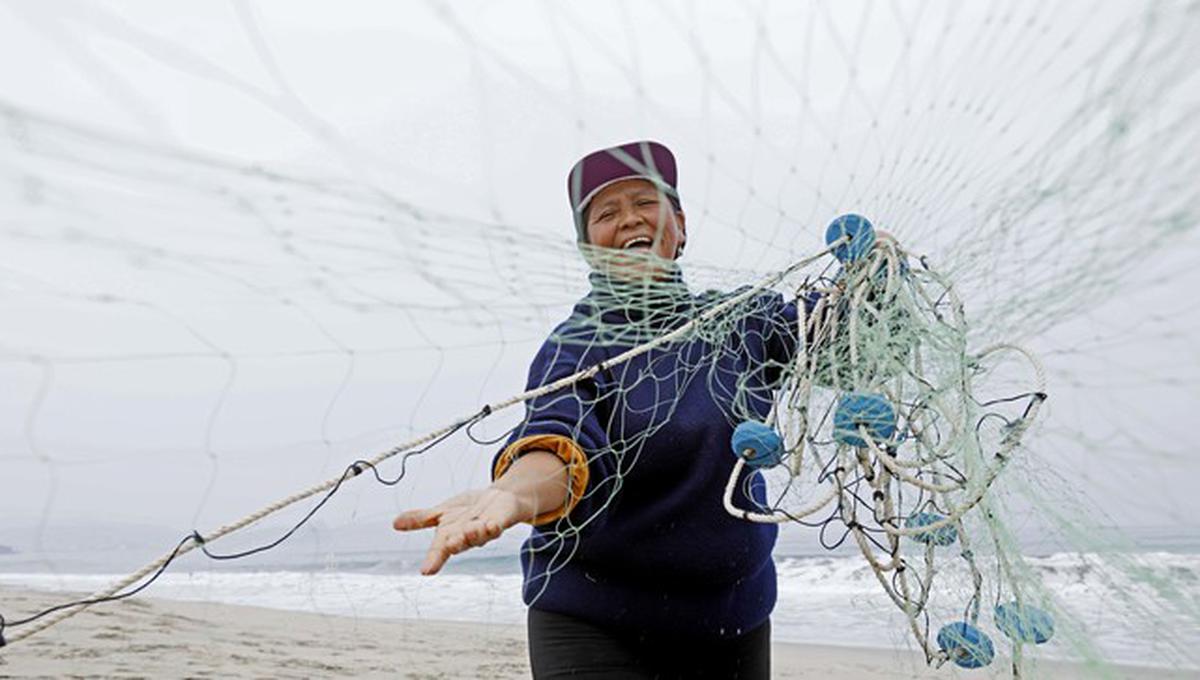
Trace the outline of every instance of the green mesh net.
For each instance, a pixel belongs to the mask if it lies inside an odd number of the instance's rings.
[[[162,10],[73,4],[0,6],[0,318],[0,480],[0,540],[18,555],[3,570],[27,576],[75,571],[80,555],[102,561],[103,583],[84,582],[102,598],[131,592],[168,565],[205,569],[204,551],[261,566],[290,548],[340,575],[382,539],[414,552],[421,539],[355,538],[354,527],[384,526],[392,514],[486,482],[491,456],[536,405],[570,397],[589,415],[614,411],[588,384],[605,371],[658,396],[625,408],[653,416],[588,455],[615,458],[615,473],[588,486],[594,514],[568,515],[536,549],[552,556],[534,582],[550,582],[600,514],[634,493],[645,445],[675,415],[680,394],[707,390],[741,438],[727,451],[734,471],[710,499],[740,523],[781,525],[778,630],[797,614],[788,589],[811,583],[807,555],[851,556],[872,588],[836,601],[874,601],[846,624],[874,636],[842,642],[913,647],[931,667],[952,663],[985,677],[1046,677],[1048,658],[1082,660],[1097,677],[1121,677],[1116,662],[1194,668],[1200,605],[1195,557],[1196,304],[1200,151],[1197,4],[1172,1],[1099,5],[1075,2],[730,4],[431,4],[383,15],[245,6],[184,21]],[[666,140],[677,153],[689,247],[669,278],[593,281],[607,254],[576,244],[561,189],[569,163],[591,149],[646,135]],[[548,335],[561,352],[606,357],[518,392],[529,363]],[[143,550],[121,552],[95,542],[98,515],[112,525],[166,525]],[[825,229],[858,214],[886,232],[855,258],[830,252],[850,242]],[[41,617],[6,610],[3,636],[14,644],[80,609],[76,605]],[[795,350],[749,362],[747,346],[791,339]],[[501,541],[492,556],[521,550]],[[89,526],[80,546],[69,530]]]

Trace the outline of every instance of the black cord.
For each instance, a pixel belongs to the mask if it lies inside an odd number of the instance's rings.
[[[155,582],[175,559],[188,541],[195,541],[202,546],[203,540],[194,532],[181,540],[175,547],[161,566],[147,580],[130,591],[115,594],[110,596],[73,601],[52,607],[25,618],[9,621],[0,613],[0,648],[6,645],[3,634],[6,628],[29,624],[53,613],[66,609],[122,600],[137,594],[145,589]]]
[[[371,470],[376,480],[385,486],[394,486],[402,480],[406,473],[406,463],[409,457],[423,453],[444,441],[457,432],[474,424],[491,414],[491,408],[485,405],[478,413],[456,425],[420,448],[407,451],[401,456],[401,472],[393,479],[384,479],[374,464],[364,460],[355,461],[348,466],[335,484],[302,518],[280,537],[268,543],[248,550],[225,554],[214,553],[206,547],[206,539],[195,529],[177,544],[154,574],[132,590],[110,596],[72,601],[49,608],[28,617],[9,621],[0,613],[0,647],[7,645],[3,633],[7,628],[29,624],[53,613],[66,609],[116,601],[128,598],[141,592],[155,582],[175,560],[188,541],[193,541],[209,559],[221,561],[245,558],[277,547],[292,536],[309,521],[333,496],[346,480],[357,476],[367,469]]]
[[[395,479],[385,479],[379,472],[376,466],[366,460],[358,460],[349,465],[335,484],[316,505],[311,508],[300,520],[281,536],[272,542],[244,551],[226,554],[215,554],[201,543],[201,549],[205,555],[214,560],[232,560],[251,556],[275,548],[293,535],[309,521],[335,494],[346,480],[360,475],[366,469],[370,469],[378,482],[386,486],[393,486],[401,482],[406,473],[406,462],[409,457],[423,453],[444,441],[457,432],[480,420],[490,413],[490,409],[486,407],[473,417],[457,425],[420,448],[405,452],[400,458],[401,470]]]
[[[971,398],[979,407],[986,407],[1001,403],[1009,403],[1028,398],[1038,398],[1043,393],[1035,392],[1027,392],[1007,397],[998,398],[983,402],[978,401],[972,395]]]
[[[498,436],[492,439],[483,439],[475,435],[471,429],[480,421],[476,420],[465,427],[465,433],[470,440],[475,443],[486,446],[494,445],[508,438],[517,428],[517,425],[505,431]]]

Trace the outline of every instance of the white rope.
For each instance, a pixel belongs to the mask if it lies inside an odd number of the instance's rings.
[[[827,255],[848,239],[842,237],[817,254],[800,260],[743,291],[705,310],[696,317],[675,329],[609,359],[548,384],[534,388],[486,406],[478,413],[459,418],[447,425],[380,453],[366,462],[372,467],[403,453],[446,436],[485,415],[555,392],[592,377],[608,367],[619,365],[680,338],[758,293],[778,283],[799,269]],[[204,545],[247,527],[289,506],[327,491],[361,474],[362,470],[352,466],[340,475],[293,494],[264,507],[257,511],[200,537],[199,543],[193,538],[186,540],[175,550],[165,554],[136,571],[87,597],[84,602],[28,624],[8,627],[18,629],[7,637],[7,644],[18,642],[49,628],[87,609],[95,603],[90,601],[110,598],[149,575],[158,571],[170,562]]]
[[[902,265],[903,252],[892,242],[846,272],[843,284],[826,292],[809,318],[798,299],[800,340],[793,371],[772,408],[769,426],[778,420],[784,433],[788,475],[794,480],[802,474],[801,454],[809,438],[810,399],[817,379],[836,395],[856,391],[878,392],[894,409],[905,402],[905,381],[911,379],[919,395],[903,413],[897,411],[897,424],[909,434],[916,456],[902,460],[893,446],[885,451],[862,423],[856,429],[865,446],[836,445],[828,492],[796,510],[777,506],[753,510],[737,507],[732,498],[748,465],[745,456],[739,456],[724,489],[723,504],[728,514],[753,523],[776,524],[798,521],[839,501],[838,515],[888,598],[903,612],[912,635],[931,665],[942,666],[951,655],[933,645],[921,617],[928,605],[935,573],[934,551],[941,530],[953,529],[971,573],[974,592],[965,617],[973,624],[977,623],[984,581],[962,519],[982,503],[1045,401],[1045,371],[1037,357],[1023,346],[1007,343],[993,345],[969,355],[966,348],[967,326],[962,304],[948,282],[933,270],[907,272]],[[1033,378],[1024,412],[1001,428],[998,444],[984,464],[960,474],[950,463],[966,443],[973,374],[984,359],[1004,351],[1023,356]],[[891,343],[888,312],[927,321],[900,362],[891,356],[874,357],[862,351],[868,340]],[[894,484],[923,491],[944,516],[920,525],[898,526],[904,509],[898,507]],[[913,577],[902,554],[901,540],[925,536],[924,571]],[[852,485],[864,479],[872,489],[873,528],[858,522],[859,498]],[[926,379],[923,350],[937,352],[953,370],[938,383]],[[846,306],[838,319],[823,318],[825,307]],[[1012,567],[1002,554],[1001,576],[1012,583]],[[943,298],[950,305],[950,315],[937,311]],[[812,455],[821,468],[821,459],[814,448]],[[988,530],[996,532],[989,516]],[[873,538],[867,531],[882,532]]]

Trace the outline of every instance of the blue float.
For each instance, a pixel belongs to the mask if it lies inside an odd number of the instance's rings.
[[[957,539],[957,530],[952,522],[929,531],[916,533],[911,536],[912,539],[921,543],[939,546],[947,546],[953,544]],[[918,528],[928,526],[946,519],[943,515],[927,512],[920,512],[909,516],[905,521],[905,528]]]
[[[827,245],[831,244],[844,236],[848,236],[850,240],[846,243],[836,246],[833,250],[834,256],[844,264],[860,260],[870,252],[876,240],[875,232],[872,225],[866,218],[856,214],[845,214],[834,219],[827,228],[825,238]]]
[[[1007,637],[1014,642],[1020,642],[1042,644],[1050,640],[1054,633],[1054,621],[1052,616],[1044,610],[1028,605],[1022,606],[1017,601],[997,605],[994,609],[995,626]]]
[[[994,645],[988,636],[978,628],[965,622],[955,622],[943,626],[938,633],[936,638],[939,648],[945,651],[953,662],[960,667],[970,669],[978,668],[988,665],[995,657]]]
[[[892,406],[882,395],[865,393],[849,393],[841,397],[834,415],[834,438],[841,443],[857,447],[864,447],[868,445],[859,432],[860,427],[865,428],[872,440],[877,443],[890,439],[896,431],[896,413]]]
[[[753,421],[744,421],[736,427],[731,438],[731,446],[734,454],[744,459],[751,468],[768,468],[779,464],[782,460],[783,448],[782,438],[774,429],[761,422]]]

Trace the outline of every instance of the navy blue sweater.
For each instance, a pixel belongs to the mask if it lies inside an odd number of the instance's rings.
[[[729,443],[734,426],[746,419],[765,420],[782,370],[796,351],[796,309],[778,294],[764,293],[742,305],[722,323],[603,371],[594,378],[526,403],[526,416],[508,443],[533,435],[553,434],[572,438],[586,455],[589,481],[585,492],[567,516],[534,528],[521,553],[525,602],[532,607],[570,615],[619,629],[704,637],[734,637],[764,623],[776,602],[776,577],[771,555],[778,528],[735,519],[724,511],[721,495],[736,460]],[[551,334],[530,366],[528,388],[537,387],[599,363],[682,324],[723,298],[713,293],[693,297],[678,278],[636,291],[617,291],[602,275],[592,274],[593,290]],[[758,476],[739,487],[734,499],[741,508],[764,502],[765,485]]]

